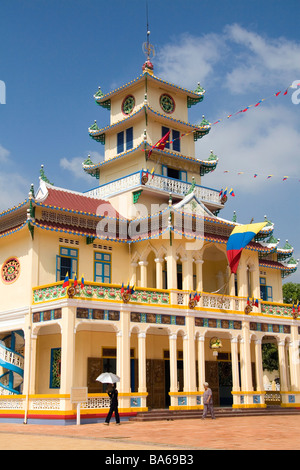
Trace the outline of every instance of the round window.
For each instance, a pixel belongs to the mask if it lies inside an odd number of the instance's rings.
[[[122,104],[122,111],[125,115],[129,115],[132,112],[135,105],[135,99],[132,95],[128,95],[124,100]]]
[[[6,283],[11,283],[15,281],[19,276],[20,272],[20,263],[18,259],[13,257],[7,260],[2,266],[1,272],[2,280]]]
[[[172,113],[174,111],[175,107],[175,103],[172,97],[166,94],[162,94],[160,98],[160,105],[164,112],[168,113]]]

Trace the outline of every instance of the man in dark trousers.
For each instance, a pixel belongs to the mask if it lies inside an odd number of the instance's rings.
[[[212,392],[210,388],[209,389],[209,385],[206,381],[203,385],[205,390],[203,396],[203,401],[204,407],[202,419],[205,419],[207,416],[208,411],[210,411],[211,418],[215,420],[213,405]]]
[[[107,391],[108,394],[110,398],[110,409],[104,424],[109,425],[110,420],[112,416],[112,415],[114,411],[115,415],[116,424],[120,424],[120,419],[118,409],[118,389],[117,391],[116,386],[113,382],[112,387],[112,389]]]

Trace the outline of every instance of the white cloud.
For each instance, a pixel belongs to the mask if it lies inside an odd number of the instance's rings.
[[[292,79],[296,79],[300,71],[299,63],[300,49],[300,44],[282,37],[276,39],[265,37],[253,32],[247,30],[239,25],[236,24],[225,27],[225,36],[228,46],[231,44],[232,50],[239,45],[237,56],[233,56],[234,67],[226,76],[227,86],[232,92],[239,93],[244,92],[254,86],[261,84],[275,83],[284,86],[289,86]]]
[[[0,161],[3,162],[7,161],[8,158],[10,154],[11,153],[0,144]]]
[[[2,189],[0,192],[0,212],[11,208],[27,199],[30,188],[30,183],[21,175],[17,173],[1,172],[0,175],[0,188]],[[11,185],[8,183],[12,181]],[[13,186],[12,189],[10,186]]]
[[[225,26],[223,31],[218,34],[205,34],[201,36],[194,36],[187,34],[180,35],[176,40],[167,44],[158,50],[155,60],[159,70],[159,76],[176,84],[181,84],[191,89],[195,88],[195,76],[205,87],[205,83],[209,83],[211,88],[216,82],[220,83],[234,94],[244,93],[258,86],[267,86],[271,83],[282,87],[291,85],[292,81],[300,78],[300,67],[299,63],[300,51],[300,43],[281,37],[273,39],[248,30],[237,24]]]
[[[221,36],[216,34],[208,34],[201,37],[194,37],[188,34],[183,34],[172,43],[166,45],[159,49],[155,62],[156,65],[159,70],[159,76],[176,84],[180,84],[191,89],[196,89],[198,80],[202,84],[207,81],[208,77],[212,77],[215,64],[222,60],[222,56],[225,46]]]
[[[85,158],[81,157],[74,157],[70,159],[65,158],[65,157],[60,160],[60,167],[65,170],[69,172],[77,179],[83,179],[89,182],[91,181],[91,176],[86,173],[83,169],[82,165],[83,161],[88,157],[86,156]],[[89,151],[88,154],[94,163],[98,163],[103,160],[104,157],[96,151]]]
[[[300,160],[297,153],[300,148],[300,133],[297,124],[295,107],[290,109],[280,105],[262,106],[259,111],[251,108],[246,112],[212,126],[210,134],[196,143],[196,154],[199,159],[207,159],[211,148],[219,158],[219,164],[211,179],[221,187],[228,181],[237,188],[244,190],[253,189],[254,185],[253,179],[254,174],[258,174],[255,183],[255,190],[264,190],[268,174],[272,174],[272,181],[283,181],[283,176],[289,176],[290,180],[300,180]],[[202,182],[205,186],[208,177]],[[237,174],[243,172],[242,176]]]

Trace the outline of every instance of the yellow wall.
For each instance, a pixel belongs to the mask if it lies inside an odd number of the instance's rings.
[[[4,282],[1,275],[0,285],[1,311],[9,310],[30,305],[31,301],[31,265],[33,255],[31,251],[31,237],[28,228],[24,227],[20,232],[17,232],[2,239],[0,245],[0,262],[1,268],[8,258],[14,257],[17,258],[20,263],[20,276],[13,282],[8,284]]]

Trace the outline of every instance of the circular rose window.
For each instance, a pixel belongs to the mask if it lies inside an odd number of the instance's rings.
[[[129,115],[132,112],[135,105],[135,99],[132,95],[128,95],[124,100],[122,104],[122,111],[125,115]]]
[[[2,280],[6,283],[11,283],[15,281],[19,276],[20,272],[20,263],[18,259],[13,257],[6,260],[6,261],[2,266],[1,272]]]
[[[172,97],[166,94],[162,94],[160,98],[160,105],[164,112],[168,113],[172,113],[174,111],[175,107],[175,103]]]

